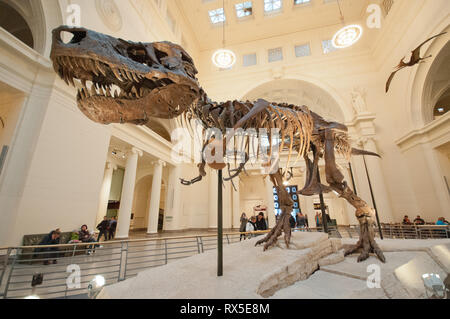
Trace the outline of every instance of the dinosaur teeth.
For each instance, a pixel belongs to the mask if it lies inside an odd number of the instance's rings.
[[[136,73],[132,72],[131,73],[131,74],[133,78],[136,82],[140,82],[139,78]]]
[[[98,60],[95,60],[95,65],[98,70],[102,73],[102,75],[106,77],[106,71]]]
[[[123,82],[123,80],[119,73],[118,69],[112,68],[112,70],[114,74],[119,81]]]
[[[139,97],[139,95],[137,90],[135,86],[133,86],[131,90],[131,93],[135,95],[137,97]]]
[[[90,64],[92,72],[97,76],[99,76],[99,73],[95,63],[92,61],[90,61]]]
[[[95,84],[93,84],[91,88],[91,95],[93,96],[97,95],[97,90],[96,92]]]
[[[134,81],[132,74],[128,71],[124,70],[123,69],[122,73],[125,73],[127,76],[129,80]]]

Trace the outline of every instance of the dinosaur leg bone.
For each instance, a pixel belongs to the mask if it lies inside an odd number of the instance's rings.
[[[265,243],[264,247],[264,251],[270,247],[276,244],[280,235],[284,232],[284,239],[287,247],[289,247],[290,240],[291,236],[291,229],[289,221],[291,211],[292,211],[293,202],[289,194],[283,185],[282,180],[282,175],[280,170],[276,173],[270,175],[272,181],[277,190],[279,198],[280,207],[282,212],[278,221],[275,227],[268,233],[266,237],[258,241],[255,245],[260,245]]]
[[[356,208],[356,216],[360,224],[360,238],[355,246],[345,252],[345,255],[349,255],[361,249],[362,251],[358,258],[358,262],[366,260],[372,252],[376,254],[380,261],[385,262],[386,260],[383,253],[375,241],[374,237],[375,217],[374,219],[375,212],[368,204],[356,195],[352,191],[345,182],[330,185],[332,189],[338,193],[340,197],[346,199],[350,204]]]

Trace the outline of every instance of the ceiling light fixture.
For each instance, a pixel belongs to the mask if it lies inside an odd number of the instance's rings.
[[[232,67],[236,62],[236,56],[233,51],[225,49],[225,18],[223,22],[223,48],[218,50],[213,53],[212,60],[213,64],[219,68],[223,69],[227,69]],[[223,0],[223,8],[225,8],[225,0]]]
[[[363,32],[363,28],[360,25],[355,24],[351,25],[347,25],[342,28],[333,36],[332,43],[333,46],[338,49],[346,48],[351,46],[358,42],[362,36]],[[340,1],[338,0],[338,4],[342,22],[345,26],[344,17],[340,4]]]

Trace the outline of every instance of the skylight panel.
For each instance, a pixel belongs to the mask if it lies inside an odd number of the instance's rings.
[[[304,57],[309,56],[311,55],[311,51],[310,46],[309,44],[302,44],[304,45],[299,45],[295,46],[295,53],[296,57]]]
[[[250,1],[244,1],[246,2],[236,4],[235,6],[238,19],[239,18],[244,18],[244,17],[252,15],[253,11],[252,6],[252,2]]]
[[[310,3],[310,0],[294,0],[294,5],[298,5],[303,4]]]
[[[282,0],[264,0],[264,8],[265,12],[272,12],[276,11],[281,10],[282,4]]]
[[[215,24],[225,22],[226,19],[224,11],[224,8],[220,8],[218,9],[209,11],[209,16],[212,23]]]
[[[280,46],[279,48],[269,49],[268,52],[268,61],[270,62],[274,62],[283,60],[283,54],[282,49]]]

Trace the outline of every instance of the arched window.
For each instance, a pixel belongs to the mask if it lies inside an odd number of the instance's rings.
[[[35,43],[33,37],[32,32],[28,24],[19,12],[4,1],[0,1],[0,26],[31,48],[35,49],[34,48]]]
[[[450,109],[450,88],[443,93],[436,104],[435,104],[433,112],[434,119],[437,119],[447,113]]]

